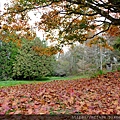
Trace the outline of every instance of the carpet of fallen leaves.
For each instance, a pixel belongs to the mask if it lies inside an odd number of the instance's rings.
[[[55,80],[50,82],[34,84],[18,85],[19,86],[4,87],[0,88],[0,114],[2,115],[6,114],[10,115],[13,114],[22,114],[26,115],[33,114],[72,114],[76,113],[87,114],[120,114],[120,72],[116,71],[118,72],[111,73],[113,72],[110,72],[104,75],[89,79],[68,80]]]

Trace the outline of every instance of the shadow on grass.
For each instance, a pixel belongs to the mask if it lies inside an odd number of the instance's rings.
[[[40,78],[37,78],[33,81],[49,81],[50,79],[50,77],[44,77]],[[31,79],[31,81],[32,81],[32,80]]]
[[[47,82],[55,80],[64,80],[69,77],[57,77],[51,76],[49,77],[43,77],[35,79],[34,81]]]

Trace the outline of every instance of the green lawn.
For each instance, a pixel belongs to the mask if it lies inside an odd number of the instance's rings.
[[[88,76],[71,76],[67,77],[46,77],[41,79],[33,80],[12,80],[4,81],[0,81],[0,87],[8,86],[12,86],[16,85],[25,84],[35,83],[44,82],[49,82],[55,80],[73,80],[83,78],[88,78]]]

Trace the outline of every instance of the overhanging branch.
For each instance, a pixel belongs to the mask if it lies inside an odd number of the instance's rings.
[[[7,14],[16,13],[16,14],[24,12],[24,11],[37,9],[47,7],[53,4],[53,1],[49,2],[51,3],[41,6],[35,7],[27,7],[21,10],[15,11],[6,12],[1,15],[3,16]]]
[[[112,24],[109,24],[108,28],[99,32],[95,34],[91,37],[85,38],[87,39],[91,39],[98,35],[107,31],[108,31],[111,25]]]

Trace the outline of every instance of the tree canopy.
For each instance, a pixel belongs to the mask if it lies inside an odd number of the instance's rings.
[[[30,41],[29,41],[25,39],[22,42],[22,46],[20,47],[16,46],[16,44],[12,42],[6,43],[2,41],[0,41],[0,79],[3,80],[8,80],[17,79],[15,80],[22,79],[27,79],[25,80],[32,79],[30,80],[34,79],[49,75],[52,75],[54,72],[54,66],[56,61],[54,56],[49,53],[47,54],[43,53],[48,47],[45,42],[40,40],[39,38],[35,38],[34,40]],[[37,45],[39,45],[41,48],[41,52],[39,52],[39,54],[34,51],[34,47]],[[44,48],[46,49],[43,49]]]
[[[15,58],[17,54],[17,49],[18,49],[15,44],[14,44],[11,42],[7,43],[3,42],[0,41],[1,45],[0,43],[0,80],[7,80],[7,79],[11,80],[12,78],[12,74],[13,62],[15,62]]]
[[[120,35],[120,0],[113,0],[115,1],[109,0],[13,0],[11,5],[6,4],[6,9],[4,13],[2,15],[0,19],[1,27],[2,40],[7,39],[5,34],[10,33],[13,38],[13,35],[16,41],[21,41],[22,37],[26,37],[31,40],[35,37],[35,32],[34,27],[40,29],[44,30],[46,34],[46,39],[53,41],[57,41],[58,45],[61,46],[65,45],[72,44],[76,41],[82,43],[88,39],[94,38],[100,34],[102,34],[106,33],[111,35],[118,36]],[[35,17],[39,17],[39,20],[34,22],[34,26],[31,27],[28,22],[31,19],[29,15],[30,11],[33,11]],[[13,33],[17,31],[19,35],[20,36],[16,38],[15,34]],[[91,34],[92,31],[92,36]]]
[[[15,57],[15,61],[13,63],[13,78],[18,79],[30,79],[28,80],[32,79],[35,80],[33,79],[40,77],[38,78],[45,76],[50,75],[52,74],[54,70],[53,69],[55,61],[55,57],[54,56],[50,56],[39,54],[38,54],[33,50],[33,46],[34,46],[38,45],[44,47],[42,48],[47,48],[46,43],[42,41],[41,42],[39,38],[34,38],[36,39],[30,42],[26,40],[24,40],[24,43],[23,43],[21,48],[19,50],[18,48],[18,53]]]

